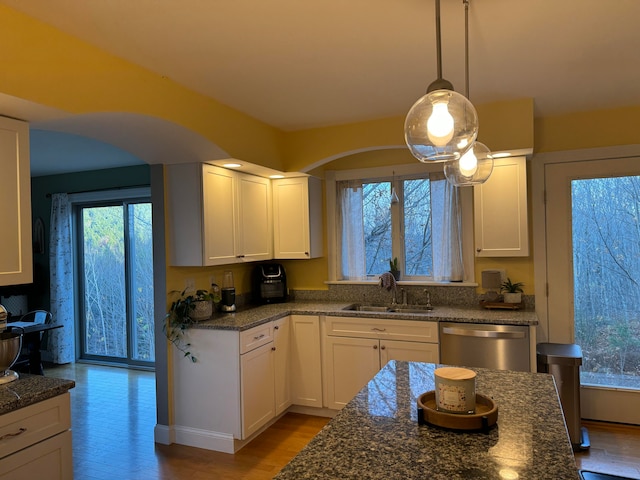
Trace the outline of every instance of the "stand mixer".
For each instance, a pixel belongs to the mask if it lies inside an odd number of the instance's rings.
[[[7,310],[0,303],[0,384],[11,382],[19,378],[18,373],[10,369],[18,358],[22,347],[22,334],[12,331],[6,331],[6,323],[8,315]]]

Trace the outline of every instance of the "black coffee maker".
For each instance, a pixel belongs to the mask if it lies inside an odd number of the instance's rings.
[[[254,303],[260,304],[279,303],[287,301],[287,294],[286,275],[284,267],[278,263],[267,263],[259,265],[254,268],[252,277],[253,289],[253,295]]]

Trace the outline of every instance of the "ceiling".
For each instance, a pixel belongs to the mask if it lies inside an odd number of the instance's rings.
[[[286,131],[403,115],[436,77],[434,0],[134,0],[87,1],[83,0],[0,0],[3,4],[41,20],[101,48]],[[474,104],[533,97],[536,117],[630,105],[640,105],[640,0],[470,0],[469,96]],[[464,94],[464,9],[462,0],[441,0],[443,76],[452,82],[456,90]]]

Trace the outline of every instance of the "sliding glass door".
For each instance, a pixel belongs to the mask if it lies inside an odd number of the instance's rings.
[[[78,241],[78,259],[80,295],[80,358],[82,359],[151,367],[154,361],[153,280],[151,202],[140,200],[80,205],[76,206]]]

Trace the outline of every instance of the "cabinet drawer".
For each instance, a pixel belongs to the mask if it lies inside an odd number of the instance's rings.
[[[66,393],[0,416],[0,459],[17,451],[71,428],[70,409],[70,394]]]
[[[243,354],[272,341],[273,337],[272,322],[269,322],[240,333],[240,353]]]
[[[0,480],[31,479],[64,480],[73,480],[72,441],[72,431],[66,431],[0,460]]]
[[[368,318],[364,319],[349,317],[332,317],[326,316],[326,334],[333,336],[356,337],[411,341],[429,343],[438,343],[438,322],[383,319],[374,319]]]

